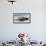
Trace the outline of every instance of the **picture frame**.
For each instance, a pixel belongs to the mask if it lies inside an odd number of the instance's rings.
[[[30,24],[31,22],[31,13],[13,13],[13,24]]]

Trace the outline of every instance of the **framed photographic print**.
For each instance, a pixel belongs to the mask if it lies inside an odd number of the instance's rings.
[[[13,23],[16,24],[27,24],[31,23],[31,13],[13,13]]]

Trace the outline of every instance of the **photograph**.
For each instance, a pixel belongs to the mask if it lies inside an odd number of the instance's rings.
[[[13,13],[13,24],[30,24],[31,22],[31,13]]]

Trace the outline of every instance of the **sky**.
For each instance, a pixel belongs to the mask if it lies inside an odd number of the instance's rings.
[[[31,13],[14,13],[14,15],[19,16],[25,16],[30,15],[31,17]]]

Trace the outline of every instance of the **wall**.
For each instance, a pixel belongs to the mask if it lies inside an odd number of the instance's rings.
[[[45,14],[46,11],[45,0],[17,0],[16,3],[15,2],[13,6],[12,4],[7,2],[7,0],[0,0],[0,40],[8,40],[15,39],[17,37],[17,33],[20,32],[27,32],[28,34],[28,31],[30,35],[31,33],[31,38],[34,39],[38,41],[42,40],[46,40],[45,34],[46,36],[46,30],[45,32],[46,28],[46,20],[45,22],[46,18],[46,12]],[[13,13],[22,12],[31,12],[32,14],[31,15],[31,19],[32,21],[31,22],[33,23],[29,24],[13,24],[13,14],[11,13],[15,12]]]

